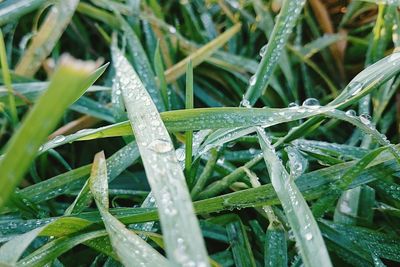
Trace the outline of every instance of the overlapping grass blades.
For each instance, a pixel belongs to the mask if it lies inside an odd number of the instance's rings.
[[[281,203],[295,237],[303,262],[307,266],[332,266],[326,247],[316,222],[307,204],[293,180],[287,172],[265,133],[262,128],[257,128],[257,133],[259,137],[261,147],[271,180],[273,186]]]
[[[68,0],[56,2],[52,7],[45,20],[22,57],[16,67],[16,73],[25,76],[33,76],[40,67],[43,62],[53,49],[65,29],[69,23],[79,2],[78,0]],[[27,4],[31,5],[32,3]]]
[[[249,81],[249,85],[243,98],[251,103],[249,104],[254,104],[263,93],[267,86],[276,67],[282,52],[290,34],[292,31],[300,14],[305,2],[304,0],[294,0],[296,1],[284,0],[283,4],[272,33],[271,32],[270,40],[266,46],[261,49],[260,54],[262,55],[262,59],[254,76]]]
[[[151,186],[159,211],[168,258],[176,264],[193,264],[204,266],[209,266],[207,255],[196,217],[195,217],[189,193],[185,182],[185,178],[176,158],[175,151],[169,135],[152,101],[139,78],[120,50],[116,48],[112,51],[114,64],[116,71],[116,78],[120,82],[124,99],[131,125],[134,130],[136,140],[146,172],[148,180]]]
[[[112,244],[119,258],[125,266],[169,266],[168,261],[152,247],[148,244],[139,236],[125,228],[125,226],[109,213],[108,209],[109,205],[108,190],[108,183],[106,162],[105,157],[103,152],[99,152],[95,157],[93,164],[89,184],[90,182],[90,189],[93,195]]]
[[[91,62],[84,62],[76,60],[65,54],[61,59],[57,70],[54,74],[47,90],[40,98],[24,120],[21,126],[13,137],[8,143],[4,158],[0,162],[0,171],[2,174],[0,181],[0,185],[2,189],[2,195],[0,198],[0,207],[4,206],[10,196],[19,183],[27,169],[35,157],[38,150],[41,144],[55,127],[66,108],[80,97],[84,92],[103,72],[106,66],[104,66],[95,71],[95,63]],[[60,93],[63,97],[59,98]]]
[[[122,58],[126,68],[113,68],[81,97],[62,112],[55,105],[66,100],[59,94],[49,104],[48,117],[57,117],[61,127],[47,139],[50,129],[30,135],[35,147],[28,161],[19,152],[14,155],[13,169],[21,162],[26,175],[0,212],[0,265],[23,266],[75,266],[77,258],[81,266],[101,266],[130,265],[148,260],[149,265],[171,265],[253,266],[322,265],[330,260],[334,266],[390,266],[400,263],[398,229],[400,200],[398,128],[399,46],[400,20],[397,1],[309,1],[239,1],[113,1],[97,0],[81,2],[58,20],[54,19],[54,8],[78,1],[48,2],[19,0],[0,3],[0,22],[5,41],[1,48],[2,70],[0,74],[0,110],[6,110],[6,116],[0,116],[0,160],[10,158],[6,143],[18,134],[18,122],[45,94],[54,71],[53,64],[65,50],[80,58]],[[37,70],[22,76],[14,72],[22,67],[17,63],[27,58]],[[45,45],[36,58],[30,57],[28,51],[40,43]],[[150,256],[146,259],[134,252],[139,246]],[[115,42],[117,35],[126,52],[120,52]],[[266,154],[268,163],[275,163],[270,173],[263,160]],[[92,165],[93,155],[102,149],[109,158],[99,153]],[[271,144],[256,134],[271,136]],[[131,121],[126,121],[124,98]],[[193,61],[194,77],[187,64]],[[279,190],[278,181],[290,190]],[[64,83],[70,84],[73,77],[69,75]],[[190,200],[184,177],[191,191]],[[186,162],[186,177],[181,173]],[[169,260],[160,255],[164,249]],[[31,142],[20,143],[28,148]]]

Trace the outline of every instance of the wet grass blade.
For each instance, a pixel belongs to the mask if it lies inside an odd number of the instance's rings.
[[[110,238],[111,243],[119,258],[125,266],[129,266],[133,264],[136,266],[169,266],[168,261],[160,254],[140,237],[134,233],[128,230],[125,226],[109,213],[108,209],[109,205],[108,190],[108,183],[106,162],[105,157],[103,152],[99,152],[95,157],[92,167],[91,175],[89,180],[90,188]]]
[[[264,157],[270,176],[271,182],[282,204],[284,210],[297,242],[303,262],[307,266],[332,266],[330,259],[319,229],[315,220],[307,204],[296,185],[283,166],[281,161],[276,154],[274,149],[271,144],[263,129],[258,128],[257,131]]]
[[[188,182],[189,185],[192,186],[193,180],[192,182],[191,173],[192,157],[193,135],[193,131],[187,131],[185,134],[185,164],[186,178]],[[186,98],[185,96],[186,106],[185,104],[186,109],[193,109],[193,104],[194,106],[193,100],[193,70],[192,63],[193,62],[189,61],[187,66],[186,77]]]
[[[67,0],[65,1],[56,2],[49,12],[37,33],[33,38],[32,41],[17,65],[15,69],[16,74],[27,76],[34,76],[34,75],[40,67],[42,63],[50,53],[58,41],[70,21],[79,2],[79,0]]]
[[[54,74],[47,90],[40,98],[24,120],[18,131],[8,143],[4,158],[0,162],[0,172],[2,176],[0,180],[0,186],[2,188],[2,195],[0,198],[0,207],[4,206],[9,197],[19,183],[27,169],[33,160],[41,144],[55,127],[66,108],[82,95],[85,90],[101,75],[105,68],[104,67],[93,73],[95,66],[93,62],[83,62],[73,59],[68,56],[63,56],[57,70]],[[30,137],[35,136],[35,138]]]
[[[3,25],[18,19],[20,17],[27,13],[28,13],[36,9],[46,2],[44,1],[46,0],[19,0],[15,1],[10,1],[4,2],[0,4],[0,25]]]
[[[282,226],[275,226],[271,223],[267,230],[265,239],[264,262],[264,267],[273,267],[288,266],[287,243],[286,238],[286,234]]]
[[[234,258],[235,266],[246,267],[254,267],[256,266],[254,258],[246,232],[244,227],[241,221],[236,221],[228,224],[226,227],[228,238],[230,241],[233,258]]]
[[[150,185],[158,207],[166,250],[169,259],[176,264],[186,264],[191,263],[204,266],[209,266],[207,254],[196,217],[192,206],[190,197],[182,170],[176,158],[175,151],[169,135],[155,106],[139,78],[119,49],[114,49],[113,56],[116,72],[116,78],[120,80],[122,86],[124,99],[131,125],[134,130],[135,136]]]
[[[305,3],[305,0],[297,0],[293,1],[289,0],[284,0],[282,6],[272,33],[268,43],[261,51],[262,59],[258,67],[255,75],[250,79],[248,87],[244,96],[244,99],[248,100],[252,106],[263,93],[268,85],[279,60],[280,56],[300,14]]]

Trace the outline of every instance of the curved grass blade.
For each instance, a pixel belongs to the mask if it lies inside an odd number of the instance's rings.
[[[62,237],[52,241],[46,244],[24,258],[17,262],[16,266],[25,266],[29,267],[38,266],[44,266],[48,263],[72,248],[87,241],[96,239],[97,238],[102,237],[107,234],[104,230],[100,230],[66,237]]]
[[[35,203],[39,203],[69,192],[73,189],[78,188],[82,185],[90,172],[91,165],[89,164],[59,175],[44,181],[25,188],[16,193]],[[136,142],[132,142],[124,147],[107,159],[108,176],[111,182],[122,172],[136,161],[140,157]],[[71,213],[80,211],[84,207],[87,202],[84,201],[86,193],[82,193],[71,206]],[[83,192],[88,192],[88,186],[86,189],[82,189]]]
[[[328,208],[332,206],[337,199],[339,198],[342,191],[346,190],[361,172],[366,169],[369,164],[380,154],[388,148],[386,147],[382,147],[372,151],[366,155],[361,159],[352,167],[345,172],[341,179],[332,185],[332,189],[326,194],[322,197],[313,205],[312,210],[315,217],[318,218],[322,216]]]
[[[18,260],[20,258],[24,251],[37,236],[43,229],[43,227],[40,227],[21,235],[14,238],[0,247],[0,265],[14,265]]]
[[[52,50],[61,36],[63,32],[69,23],[80,0],[67,0],[65,1],[60,1],[56,2],[49,12],[37,33],[33,38],[28,48],[17,65],[15,70],[16,74],[26,76],[33,76],[40,67],[42,63]]]
[[[228,130],[224,129],[214,132],[208,139],[207,144],[219,138],[229,134],[230,131],[235,131],[244,127],[257,126],[269,127],[278,124],[315,116],[333,109],[333,107],[321,107],[315,108],[297,107],[277,109],[273,108],[249,108],[227,107],[219,108],[204,108],[181,110],[168,111],[160,114],[163,121],[169,132],[175,132],[192,130],[219,129],[228,127],[233,129]],[[77,140],[90,140],[100,138],[119,136],[131,135],[132,131],[128,121],[93,129],[83,130],[77,133],[66,136],[64,140],[59,142],[50,141],[43,145],[41,153],[64,144],[70,143]],[[254,131],[246,129],[244,135]]]
[[[4,25],[12,21],[16,20],[20,17],[36,9],[46,2],[45,0],[18,0],[16,1],[6,1],[0,4],[0,25]]]
[[[307,266],[332,266],[330,259],[319,229],[315,220],[307,204],[296,185],[283,166],[281,161],[276,154],[274,149],[265,133],[263,129],[257,127],[257,132],[264,157],[270,176],[271,182],[282,204],[284,210],[297,242],[303,262]]]
[[[195,202],[194,204],[197,214],[208,214],[221,211],[269,205],[280,205],[279,200],[271,184],[267,184],[256,188],[248,189]],[[305,174],[296,179],[296,184],[306,200],[314,200],[327,192],[330,188],[330,184],[339,180],[345,171],[353,166],[352,162],[337,165]],[[399,165],[393,161],[393,156],[390,154],[383,153],[371,163],[369,168],[361,173],[351,184],[350,188],[354,188],[360,185],[392,175],[400,171]],[[126,224],[144,222],[158,220],[158,216],[155,209],[132,208],[120,208],[111,210],[112,214]],[[20,234],[51,222],[58,218],[46,218],[48,219],[30,220],[12,220],[0,221],[0,231],[1,235]],[[101,222],[101,218],[97,212],[86,212],[76,216],[76,217],[92,223]],[[65,229],[59,226],[46,234],[49,235],[62,236],[81,229],[79,221],[74,229],[64,232]],[[70,217],[65,217],[65,219],[75,219]]]
[[[73,59],[69,56],[62,56],[59,66],[53,76],[48,89],[40,98],[24,120],[22,125],[17,132],[8,143],[4,158],[0,162],[0,172],[2,176],[0,180],[0,186],[2,189],[2,194],[0,197],[0,207],[3,206],[22,178],[25,172],[36,155],[40,145],[55,127],[66,108],[82,95],[85,90],[101,75],[105,68],[104,67],[93,73],[96,64],[92,62],[83,62]]]
[[[400,254],[398,253],[400,250],[400,242],[399,237],[393,234],[387,234],[380,232],[374,231],[370,229],[362,227],[351,226],[332,222],[325,220],[321,220],[321,224],[325,224],[341,234],[343,236],[345,236],[356,244],[368,251],[380,257],[394,261],[400,262]]]
[[[362,115],[358,117],[351,115],[339,110],[333,110],[325,113],[327,116],[335,118],[346,121],[354,125],[362,131],[371,136],[375,138],[378,143],[383,146],[388,146],[389,151],[392,153],[400,164],[400,152],[398,148],[390,143],[386,136],[378,132],[377,130],[370,120]]]
[[[150,185],[152,189],[158,208],[167,254],[170,260],[176,264],[194,264],[204,266],[209,266],[207,254],[196,217],[193,208],[182,170],[176,158],[175,151],[169,135],[149,95],[135,72],[126,59],[118,49],[114,49],[112,53],[116,71],[116,78],[120,80],[122,87],[124,99],[131,125],[134,130],[135,136]]]
[[[264,52],[262,50],[262,59],[258,67],[256,74],[250,79],[249,84],[244,97],[252,106],[262,94],[267,87],[274,70],[276,67],[283,49],[289,37],[305,3],[305,0],[285,0],[282,6],[272,33]]]
[[[43,226],[41,226],[23,234],[16,236],[6,243],[0,248],[0,264],[13,265],[17,262],[20,257],[33,240],[40,235],[47,236],[61,236],[71,234],[80,230],[91,224],[89,221],[77,218],[59,218],[52,221]]]
[[[128,230],[125,226],[109,213],[108,209],[109,205],[108,192],[108,183],[106,162],[105,157],[103,152],[99,152],[95,157],[93,164],[89,182],[91,191],[93,195],[99,211],[101,215],[110,238],[112,245],[120,259],[125,266],[170,266],[167,260],[140,237],[134,233]]]
[[[400,53],[393,53],[366,68],[353,78],[347,86],[343,90],[340,95],[327,105],[330,106],[334,106],[338,109],[343,109],[355,103],[363,97],[379,87],[400,72],[400,68],[398,66],[400,63]],[[288,142],[306,134],[310,130],[318,126],[323,120],[322,118],[312,118],[299,126],[290,130],[285,136],[279,139],[275,145],[279,146],[285,142]]]

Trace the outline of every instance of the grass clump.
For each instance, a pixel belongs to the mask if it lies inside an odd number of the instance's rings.
[[[0,266],[319,266],[397,266],[400,261],[400,194],[399,101],[397,90],[400,84],[399,23],[398,1],[227,1],[102,1],[20,1],[0,2],[0,59],[1,65],[0,112]]]

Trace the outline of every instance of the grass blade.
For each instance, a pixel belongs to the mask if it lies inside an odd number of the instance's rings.
[[[68,56],[63,56],[60,61],[59,67],[53,76],[48,89],[40,98],[34,107],[27,116],[18,131],[8,143],[4,158],[0,162],[0,172],[2,176],[0,180],[0,186],[3,190],[0,199],[0,208],[4,205],[22,178],[25,172],[35,157],[41,143],[45,140],[47,136],[55,127],[66,108],[82,95],[85,90],[103,73],[104,69],[103,67],[100,72],[95,72],[91,74],[95,67],[94,63],[90,62],[85,63],[74,59]],[[30,138],[35,135],[35,138]],[[63,97],[60,98],[61,93]]]
[[[272,184],[281,202],[297,242],[305,266],[332,266],[330,259],[319,229],[315,220],[306,202],[295,184],[283,166],[281,161],[276,155],[270,142],[263,129],[257,129],[258,134],[261,146]]]
[[[249,81],[249,85],[243,98],[248,101],[252,106],[262,94],[267,86],[276,67],[283,49],[292,31],[305,3],[305,0],[284,0],[280,13],[268,43],[262,52],[263,56],[256,73]]]
[[[45,0],[19,0],[15,1],[7,1],[0,4],[0,25],[3,25],[15,20],[27,13],[31,12],[45,3]]]
[[[91,191],[95,200],[99,211],[101,215],[113,246],[120,259],[125,266],[170,266],[167,260],[141,238],[139,236],[125,228],[125,226],[109,213],[108,208],[109,204],[108,193],[108,183],[106,162],[105,157],[103,152],[99,152],[95,157],[89,182]]]
[[[5,86],[8,92],[8,101],[11,117],[12,122],[14,126],[18,123],[18,116],[14,97],[13,92],[12,83],[8,65],[5,45],[2,31],[0,29],[0,58],[1,64],[4,83]]]
[[[191,202],[190,196],[185,182],[185,178],[176,157],[174,148],[169,135],[150,97],[134,70],[119,50],[115,49],[112,54],[117,73],[116,77],[120,80],[122,86],[124,99],[128,114],[145,168],[148,180],[152,189],[159,211],[167,254],[170,260],[176,264],[194,264],[204,266],[209,266],[208,259],[204,244]]]
[[[244,267],[254,267],[256,266],[254,258],[246,232],[243,225],[241,221],[237,221],[229,223],[226,227],[228,238],[229,238],[232,252],[235,264],[235,266]]]
[[[15,69],[16,74],[26,76],[34,76],[34,75],[40,67],[42,63],[52,50],[61,36],[63,32],[69,23],[80,0],[68,0],[56,2],[49,12],[46,18],[38,32],[33,38],[27,50],[20,60]]]
[[[189,186],[192,186],[193,183],[191,175],[192,156],[193,136],[193,131],[187,131],[185,134],[185,167],[186,175]],[[189,61],[187,66],[186,77],[186,99],[185,97],[186,103],[186,109],[193,109],[193,70],[192,63],[193,62]]]
[[[242,24],[237,24],[229,29],[212,41],[203,46],[170,68],[165,71],[165,77],[168,84],[176,80],[185,73],[186,67],[189,61],[192,61],[193,67],[195,67],[201,63],[206,59],[214,52],[219,48],[225,44],[235,34],[240,30]]]

